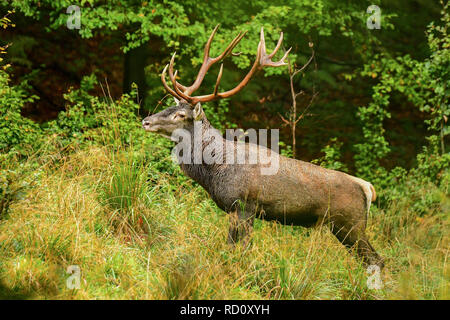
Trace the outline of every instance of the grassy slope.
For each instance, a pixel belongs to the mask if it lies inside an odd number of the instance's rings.
[[[106,147],[91,147],[57,160],[51,160],[42,169],[42,178],[25,199],[15,203],[7,217],[0,221],[0,297],[36,298],[111,299],[387,299],[407,298],[428,299],[449,299],[449,270],[447,260],[449,249],[448,215],[449,201],[443,193],[425,186],[423,192],[434,192],[442,199],[440,207],[430,208],[428,214],[419,218],[411,209],[407,199],[393,203],[386,212],[372,207],[368,232],[374,246],[387,260],[387,268],[382,272],[383,290],[370,290],[366,285],[367,273],[325,228],[305,229],[258,221],[253,236],[253,244],[247,251],[239,247],[233,251],[225,244],[228,217],[216,207],[204,190],[187,180],[182,183],[167,174],[155,173],[149,163],[132,162],[131,152],[113,153]],[[79,265],[82,271],[81,289],[72,291],[66,287],[68,265]]]

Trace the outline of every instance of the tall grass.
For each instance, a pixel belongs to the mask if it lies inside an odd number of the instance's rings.
[[[111,215],[111,219],[120,219],[131,225],[142,224],[142,217],[139,210],[144,206],[147,192],[147,188],[145,168],[142,162],[132,157],[125,158],[118,156],[119,159],[113,159],[113,164],[111,167],[111,179],[105,183],[103,187],[102,197],[105,204],[109,206],[115,212]]]
[[[423,186],[420,192],[426,193],[435,192],[441,196],[439,204],[418,217],[407,199],[396,200],[385,209],[372,208],[368,226],[369,237],[380,254],[386,258],[387,266],[382,274],[383,290],[368,289],[366,282],[368,274],[355,258],[347,252],[326,228],[308,229],[280,225],[276,223],[256,221],[251,247],[245,248],[238,246],[233,250],[226,244],[228,217],[218,209],[203,189],[188,180],[179,180],[161,171],[150,162],[144,161],[144,152],[123,148],[119,151],[99,146],[76,151],[66,157],[54,157],[55,162],[42,169],[41,178],[23,199],[11,204],[8,216],[0,222],[0,297],[76,299],[391,299],[450,299],[448,258],[449,248],[448,193],[433,186]],[[65,282],[69,276],[66,272],[68,265],[78,265],[81,269],[81,289],[68,289]]]

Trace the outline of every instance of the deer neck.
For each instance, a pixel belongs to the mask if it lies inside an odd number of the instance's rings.
[[[214,164],[208,164],[203,161],[203,153],[205,148],[217,150],[217,152],[223,154],[224,146],[224,140],[217,129],[216,130],[204,116],[202,119],[185,128],[190,133],[191,143],[191,161],[187,163],[180,162],[180,166],[185,173],[201,185],[208,190],[208,183],[210,182],[213,175],[217,174],[217,170],[220,170],[220,164],[212,163]],[[202,157],[201,163],[194,158],[196,153],[195,148],[197,148],[197,155],[201,153]],[[213,134],[215,130],[216,134]]]

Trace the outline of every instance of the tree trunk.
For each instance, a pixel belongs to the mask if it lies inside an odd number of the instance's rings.
[[[147,45],[140,45],[142,46],[132,49],[125,54],[124,63],[123,93],[127,93],[131,92],[132,83],[135,83],[138,87],[138,91],[139,101],[143,101],[145,98],[147,90],[146,86],[146,82],[144,69],[146,65],[146,61],[148,54],[148,49]]]

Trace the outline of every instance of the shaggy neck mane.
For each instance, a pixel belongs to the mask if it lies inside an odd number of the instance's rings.
[[[194,149],[195,145],[194,136],[194,130],[199,128],[198,124],[196,129],[193,124],[186,128],[191,134],[191,163],[180,163],[181,169],[190,177],[196,181],[206,189],[212,175],[218,174],[222,166],[221,164],[215,164],[217,163],[209,164],[205,163],[202,157],[202,164],[194,164]],[[213,130],[217,130],[210,123],[204,115],[197,123],[201,123],[202,140],[201,145],[201,150],[202,156],[204,150],[208,146],[212,148],[216,145],[219,147],[214,150],[219,150],[222,154],[225,146],[225,141],[221,135],[219,139],[211,133]]]

